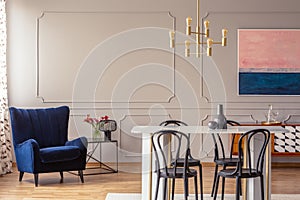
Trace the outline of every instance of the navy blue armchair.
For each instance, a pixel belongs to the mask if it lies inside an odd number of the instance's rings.
[[[20,173],[19,176],[19,181],[21,181],[25,172],[34,174],[34,178],[35,186],[38,186],[38,173],[56,172],[60,172],[61,180],[61,184],[63,181],[63,171],[78,171],[82,183],[84,182],[82,169],[84,171],[86,166],[87,144],[87,139],[83,137],[68,141],[68,133],[69,107],[65,106],[55,108],[33,109],[23,109],[11,107],[9,109],[10,113],[13,142],[17,166]]]

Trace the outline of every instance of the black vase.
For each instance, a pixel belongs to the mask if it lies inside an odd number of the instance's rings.
[[[214,119],[215,123],[216,121],[218,125],[217,128],[220,129],[227,129],[227,121],[223,111],[223,106],[222,104],[218,104],[217,110],[217,114],[215,118]]]

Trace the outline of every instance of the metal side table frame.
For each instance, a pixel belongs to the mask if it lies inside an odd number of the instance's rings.
[[[88,138],[88,144],[94,144],[92,150],[87,153],[87,164],[90,159],[91,159],[99,163],[99,166],[97,167],[92,167],[86,168],[86,170],[91,169],[101,169],[105,170],[105,172],[89,173],[84,173],[84,175],[95,175],[100,174],[117,173],[118,171],[118,141],[116,140],[110,140],[99,138]],[[113,168],[106,164],[102,162],[102,143],[115,143],[116,151],[116,169]],[[93,156],[98,147],[99,147],[100,157],[100,159],[98,159]]]

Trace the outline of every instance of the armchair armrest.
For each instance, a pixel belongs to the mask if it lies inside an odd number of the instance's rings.
[[[85,137],[81,137],[70,141],[68,141],[64,144],[67,146],[77,146],[79,147],[81,151],[86,151],[87,149],[88,141],[87,143],[87,138]]]
[[[29,139],[15,146],[15,150],[16,160],[19,171],[25,172],[29,172],[33,173],[34,171],[34,163],[37,158],[39,158],[39,152],[40,148],[36,140],[33,139]]]

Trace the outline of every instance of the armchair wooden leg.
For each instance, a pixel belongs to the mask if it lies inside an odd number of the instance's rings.
[[[21,183],[24,173],[25,172],[20,172],[19,175],[19,180]]]
[[[63,183],[63,172],[61,170],[60,175],[61,178],[60,183]]]
[[[84,171],[80,170],[78,172],[82,183],[84,183],[83,172]]]
[[[38,185],[38,173],[35,173],[34,176],[34,180],[36,188]]]

